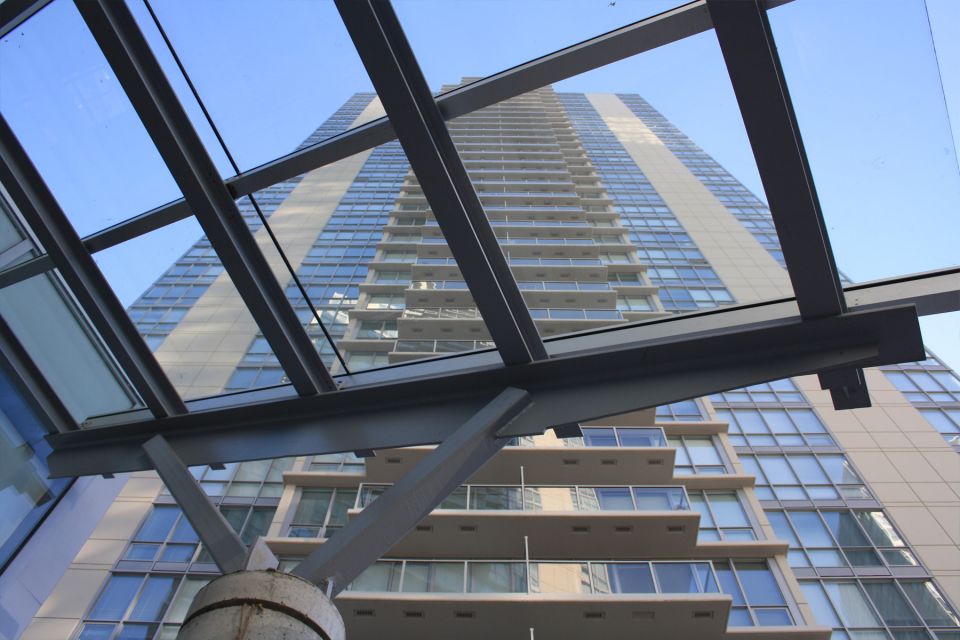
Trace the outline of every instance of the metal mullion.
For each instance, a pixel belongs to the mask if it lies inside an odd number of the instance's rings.
[[[194,127],[126,4],[107,0],[75,0],[76,5],[182,192],[238,291],[294,386],[302,396],[336,389],[336,385],[316,351],[248,228]]]
[[[505,363],[520,364],[547,358],[546,350],[505,257],[429,89],[392,7],[387,2],[338,0],[337,6],[359,54],[393,124],[404,150],[486,325]]]
[[[110,285],[81,241],[78,235],[5,119],[0,114],[0,178],[17,208],[50,257],[71,291],[145,403],[156,418],[186,413],[187,408],[133,324]]]

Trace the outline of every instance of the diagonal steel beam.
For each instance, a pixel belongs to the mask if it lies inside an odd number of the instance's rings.
[[[244,569],[248,552],[246,546],[219,510],[211,502],[199,483],[162,436],[156,435],[142,445],[146,455],[194,529],[206,549],[210,553],[221,572],[225,574]]]
[[[57,202],[4,118],[0,114],[0,180],[6,188],[12,201],[37,237],[73,294],[151,412],[158,418],[187,412],[186,407],[127,314],[122,305]]]
[[[454,431],[433,451],[323,545],[305,558],[292,573],[318,584],[325,581],[332,596],[339,593],[376,560],[386,553],[447,497],[454,489],[462,484],[502,448],[509,438],[497,437],[499,432],[529,406],[531,400],[527,391],[507,387],[461,426]]]
[[[445,124],[391,5],[386,0],[337,0],[337,6],[429,204],[489,331],[505,363],[520,364],[548,357],[541,338]]]
[[[247,307],[298,393],[308,395],[336,389],[336,385],[266,261],[184,109],[126,4],[109,0],[76,0],[76,5],[131,102]]]
[[[650,340],[648,326],[620,328],[599,336],[606,345],[590,336],[574,339],[584,348],[521,367],[490,365],[350,389],[314,397],[285,399],[205,411],[163,421],[135,421],[48,437],[54,451],[48,462],[54,476],[131,471],[149,467],[139,450],[145,440],[161,432],[188,465],[439,443],[478,410],[495,393],[510,386],[528,390],[535,404],[510,426],[509,435],[530,435],[557,425],[582,422],[772,380],[841,368],[872,366],[922,359],[924,353],[915,309],[911,305],[805,321],[793,316],[775,318],[748,325],[697,331],[691,335],[668,335]],[[616,335],[635,335],[635,341],[618,342]]]
[[[437,96],[436,102],[444,118],[448,120],[521,94],[708,30],[712,27],[705,0],[695,1],[556,51]],[[226,180],[227,186],[234,198],[250,194],[277,183],[394,140],[396,136],[388,117],[382,117],[306,148],[291,153]],[[181,199],[161,206],[88,236],[84,240],[91,252],[100,251],[189,217],[190,209],[185,200]],[[0,272],[0,288],[52,268],[46,255]]]
[[[846,311],[845,298],[813,179],[764,4],[761,0],[744,0],[737,2],[722,0],[707,0],[707,5],[749,137],[801,315],[808,318],[839,314]],[[822,387],[830,389],[836,410],[871,406],[862,370],[851,370],[844,373],[820,378]]]

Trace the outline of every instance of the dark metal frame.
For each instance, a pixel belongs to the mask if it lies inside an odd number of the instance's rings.
[[[839,409],[869,404],[861,368],[924,358],[916,315],[960,310],[960,271],[953,269],[842,289],[765,11],[785,0],[698,0],[518,66],[433,98],[388,0],[337,0],[338,9],[387,111],[387,116],[229,179],[222,179],[127,6],[120,0],[74,0],[185,197],[80,239],[4,121],[0,117],[0,180],[48,253],[0,272],[0,288],[57,267],[149,408],[87,420],[88,429],[78,429],[29,361],[19,367],[62,432],[51,436],[50,468],[55,476],[101,474],[156,468],[224,572],[244,568],[249,553],[185,468],[189,465],[441,443],[416,469],[296,570],[312,581],[332,580],[332,591],[338,591],[503,445],[504,439],[554,428],[567,435],[577,432],[576,423],[789,376],[817,373]],[[716,31],[771,207],[796,297],[541,340],[445,125],[446,120],[712,28]],[[234,199],[395,139],[402,145],[499,350],[331,377],[235,206]],[[183,403],[130,322],[90,254],[195,215],[293,385]],[[0,14],[0,32],[42,8],[47,0],[11,0]],[[0,324],[3,353],[20,354]],[[377,528],[387,517],[394,526]],[[420,508],[405,509],[411,498]]]

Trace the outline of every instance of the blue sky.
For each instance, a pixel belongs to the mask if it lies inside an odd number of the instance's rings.
[[[949,0],[867,0],[797,0],[769,13],[840,269],[860,281],[958,264],[960,228],[960,178],[934,51],[936,45],[949,106],[957,123],[960,91],[960,46],[950,35],[960,27],[960,2]],[[59,0],[0,42],[0,106],[81,234],[86,234],[177,197],[177,189],[70,2]],[[331,2],[235,0],[153,0],[155,8],[241,169],[248,169],[291,150],[354,92],[372,88]],[[483,76],[677,5],[671,0],[506,0],[396,0],[395,5],[429,83],[435,88],[467,76]],[[708,32],[557,84],[557,90],[640,93],[757,194],[763,193],[715,37]],[[123,301],[129,303],[201,234],[190,219],[95,256]],[[926,339],[931,348],[960,368],[960,317],[952,314],[923,320]],[[180,79],[173,78],[224,175],[232,173]],[[168,69],[171,64],[140,2],[131,4]]]

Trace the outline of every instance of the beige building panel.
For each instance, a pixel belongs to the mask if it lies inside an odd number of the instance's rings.
[[[24,631],[18,640],[62,640],[70,637],[77,624],[77,620],[63,619],[41,618],[34,618],[29,625]]]
[[[138,525],[146,515],[150,508],[150,503],[117,500],[109,508],[91,535],[89,539],[108,540],[129,540],[134,534]]]
[[[676,216],[738,302],[748,302],[782,296],[792,291],[786,272],[714,196],[673,154],[644,123],[639,120],[617,96],[610,94],[587,94],[588,98],[605,122]]]
[[[92,603],[94,598],[99,592],[102,584],[109,577],[110,571],[103,569],[85,569],[70,567],[57,584],[53,591],[37,612],[36,618],[53,618],[71,620],[73,624],[80,620]]]

